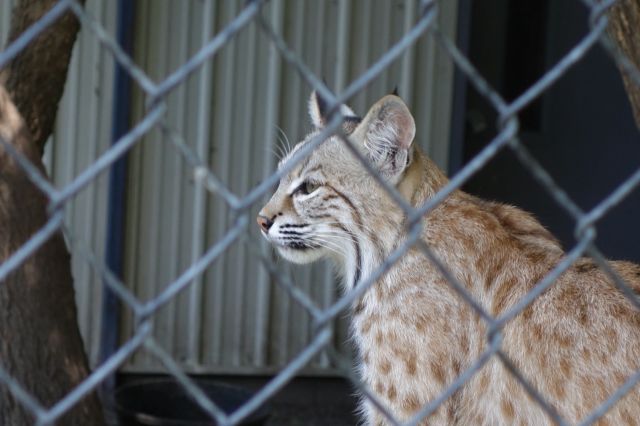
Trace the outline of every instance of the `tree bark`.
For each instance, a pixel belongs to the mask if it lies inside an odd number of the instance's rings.
[[[56,117],[59,101],[63,94],[73,47],[80,26],[78,19],[69,11],[38,35],[29,46],[14,58],[9,65],[0,72],[0,84],[4,85],[16,107],[25,121],[31,135],[31,141],[42,153],[46,142],[52,132]],[[9,43],[18,37],[56,4],[58,0],[20,0],[13,9],[9,39]],[[78,3],[84,4],[86,0],[79,0]]]
[[[609,34],[617,43],[621,50],[634,65],[640,71],[640,0],[619,0],[609,13],[610,22],[609,27]],[[640,85],[632,80],[627,73],[621,70],[625,88],[629,98],[637,125],[640,129]]]
[[[32,256],[0,283],[0,365],[24,388],[47,408],[61,399],[86,377],[89,370],[78,327],[69,257],[62,235],[58,232]],[[27,177],[25,173],[8,153],[0,146],[0,265],[47,222],[47,199]],[[44,174],[44,169],[39,152],[30,139],[23,122],[4,89],[0,85],[0,137],[7,141],[34,164]],[[0,387],[0,425],[27,425],[33,423],[33,418],[11,395],[5,385]],[[102,414],[96,397],[92,394],[65,416],[60,424],[77,425],[94,425],[102,423]]]
[[[0,365],[45,407],[49,407],[61,400],[90,373],[78,326],[69,252],[59,231],[52,237],[0,284]],[[45,174],[41,156],[46,141],[51,134],[59,102],[63,92],[72,49],[79,27],[75,18],[68,13],[32,41],[0,74],[0,82],[6,83],[6,92],[0,83],[0,136]],[[14,253],[47,222],[47,198],[29,179],[10,154],[0,144],[0,265]],[[56,0],[20,0],[13,13],[9,40],[16,38],[55,4]],[[91,393],[59,419],[58,425],[103,425],[103,415],[96,394]],[[33,423],[33,415],[16,400],[5,385],[0,384],[0,425],[27,425]]]

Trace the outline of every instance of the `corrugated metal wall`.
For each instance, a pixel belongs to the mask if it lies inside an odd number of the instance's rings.
[[[169,96],[168,122],[236,194],[245,194],[274,170],[276,160],[273,152],[283,132],[294,142],[309,129],[305,103],[310,91],[293,68],[285,63],[253,23]],[[191,372],[255,373],[276,371],[304,347],[310,337],[310,323],[307,314],[271,282],[246,244],[238,243],[225,253],[196,283],[158,313],[154,333],[160,343]],[[125,280],[143,300],[157,294],[223,235],[233,218],[221,199],[193,188],[190,168],[160,131],[155,130],[131,153],[129,173]],[[272,0],[262,12],[317,75],[322,77],[338,91],[364,71],[416,21],[417,1],[357,0],[322,1]],[[138,0],[136,29],[135,60],[157,81],[176,69],[239,12],[244,1]],[[447,162],[453,66],[430,40],[424,38],[350,104],[362,115],[373,101],[397,87],[416,115],[418,140],[442,166]],[[330,271],[325,264],[294,271],[297,284],[324,307],[336,298],[337,289]],[[456,1],[441,2],[441,27],[452,36],[455,32]],[[136,355],[126,368],[131,371],[155,371],[161,367],[143,353]],[[307,371],[331,372],[326,358],[320,356]],[[142,116],[144,99],[138,94],[134,100],[134,122]],[[260,237],[253,231],[248,243],[269,254]],[[343,321],[334,340],[339,347],[346,340]],[[125,313],[123,339],[131,334],[131,317]],[[278,264],[285,271],[289,265]]]
[[[53,143],[49,144],[49,161],[51,177],[58,187],[68,183],[90,165],[110,146],[114,67],[114,61],[110,53],[100,45],[94,34],[83,28],[75,46],[70,70],[53,137]],[[108,173],[104,173],[79,194],[66,209],[66,218],[74,239],[73,256],[73,270],[80,327],[92,365],[97,364],[100,338],[102,291],[102,279],[82,255],[86,248],[90,249],[97,259],[103,261],[105,251],[108,184]],[[115,35],[117,2],[101,0],[88,0],[85,9],[111,33]]]
[[[294,142],[309,129],[305,103],[310,90],[291,67],[286,64],[253,23],[170,96],[168,122],[235,193],[244,194],[274,170],[276,147],[285,134]],[[304,347],[311,335],[309,319],[305,312],[271,281],[246,245],[238,242],[191,287],[158,314],[155,336],[191,372],[258,373],[276,371]],[[129,172],[125,280],[142,299],[154,296],[223,235],[232,219],[222,200],[193,187],[190,169],[167,139],[155,130],[131,154]],[[317,75],[338,91],[359,75],[399,38],[416,19],[417,0],[330,0],[324,1],[272,0],[262,12]],[[52,144],[48,145],[45,159],[55,184],[62,187],[109,147],[113,82],[113,60],[89,31],[83,30],[74,51],[73,61]],[[157,81],[176,69],[240,11],[244,1],[138,0],[134,59]],[[441,166],[447,163],[452,72],[450,61],[427,39],[423,39],[350,104],[361,115],[371,103],[397,86],[416,116],[419,141]],[[67,209],[67,221],[75,238],[102,259],[104,255],[108,180],[105,174],[74,199]],[[102,282],[86,262],[81,249],[74,252],[73,267],[82,332],[93,364],[98,360]],[[325,307],[338,295],[331,271],[324,265],[298,269],[274,259],[282,270],[292,272],[301,288]],[[116,1],[88,0],[86,9],[111,32],[115,33]],[[455,32],[456,1],[441,2],[440,26],[451,35]],[[125,367],[131,371],[158,371],[159,366],[141,352]],[[13,0],[0,0],[0,41],[4,46]],[[331,373],[326,357],[319,357],[307,372]],[[336,330],[335,344],[341,348],[346,340],[346,317]],[[272,254],[254,231],[249,242],[268,256]],[[141,119],[143,99],[137,94],[134,100],[134,121]],[[130,316],[124,312],[123,340],[131,333]]]
[[[90,31],[83,29],[75,46],[68,79],[60,108],[52,141],[47,144],[45,161],[51,177],[57,187],[64,186],[93,162],[110,145],[111,112],[114,63],[110,54],[101,48],[97,40]],[[80,327],[92,365],[96,364],[99,350],[102,285],[101,280],[82,255],[87,247],[100,259],[104,258],[108,179],[106,173],[92,183],[67,205],[65,220],[78,246],[74,253],[72,266],[76,291]],[[88,0],[86,6],[88,12],[113,34],[115,30],[117,1]],[[9,28],[12,7],[17,0],[0,0],[0,46],[4,46]]]
[[[11,11],[16,1],[17,0],[0,0],[0,46],[5,46],[6,41],[8,34],[10,24],[11,16]]]

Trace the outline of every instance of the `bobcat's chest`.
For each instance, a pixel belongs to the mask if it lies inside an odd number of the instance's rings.
[[[362,380],[382,403],[403,419],[408,419],[430,401],[431,397],[443,391],[460,373],[460,349],[453,342],[460,339],[456,329],[456,317],[450,306],[434,304],[435,300],[430,300],[428,291],[409,288],[383,295],[385,286],[374,287],[365,296],[354,311],[352,330],[359,353],[359,370]]]

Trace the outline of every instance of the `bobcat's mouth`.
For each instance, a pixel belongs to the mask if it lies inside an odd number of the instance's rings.
[[[321,247],[306,238],[304,233],[297,230],[281,229],[274,233],[275,235],[270,232],[265,232],[265,230],[261,230],[262,235],[272,244],[279,248],[284,248],[294,250],[300,250],[302,251],[320,248]],[[293,225],[284,225],[280,228],[286,228],[293,227]]]
[[[299,237],[285,236],[280,236],[274,237],[266,236],[269,241],[273,244],[279,249],[285,249],[303,251],[311,250],[321,248],[318,245],[308,241]]]
[[[293,243],[289,243],[285,245],[275,245],[280,256],[289,261],[298,264],[305,264],[313,262],[323,257],[324,251],[321,247],[317,246],[304,244],[303,246]]]
[[[290,249],[297,250],[306,250],[318,248],[317,246],[311,245],[307,243],[298,241],[295,241],[291,242],[287,242],[283,244],[283,247]]]
[[[282,235],[272,236],[262,230],[262,235],[272,244],[274,245],[280,255],[287,260],[293,262],[293,263],[304,264],[312,262],[322,257],[323,253],[322,247],[308,240],[297,235]]]

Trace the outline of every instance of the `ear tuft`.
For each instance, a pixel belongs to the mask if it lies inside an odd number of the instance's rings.
[[[321,128],[326,125],[326,121],[325,117],[327,112],[327,104],[325,100],[319,96],[315,90],[311,93],[308,105],[309,113],[312,123],[315,128]]]
[[[314,90],[311,94],[308,104],[309,113],[312,123],[316,129],[324,128],[328,121],[329,103]],[[340,107],[340,112],[343,117],[352,119],[357,117],[353,110],[346,105],[342,104]]]

